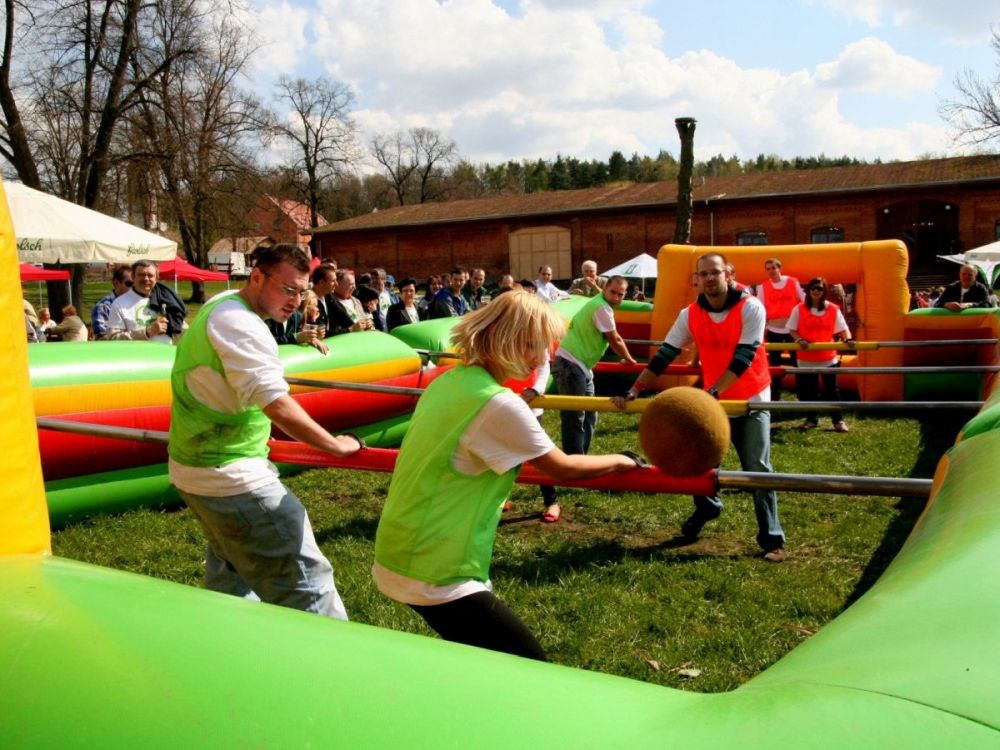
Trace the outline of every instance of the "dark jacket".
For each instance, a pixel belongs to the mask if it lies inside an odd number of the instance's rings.
[[[971,303],[976,308],[988,308],[994,306],[988,289],[983,283],[976,281],[962,296],[961,282],[957,281],[947,286],[936,302],[934,307],[943,307],[946,302],[954,302]]]
[[[460,295],[456,297],[452,295],[449,289],[445,288],[440,290],[436,295],[430,308],[429,319],[434,319],[450,317],[457,317],[463,315],[468,311],[468,307],[464,298]]]
[[[329,303],[329,319],[325,322],[326,326],[326,337],[348,333],[356,321],[349,315],[339,301],[338,302],[334,296]],[[360,305],[355,297],[350,298]]]
[[[386,313],[387,331],[391,331],[398,326],[410,324],[412,322],[405,312],[405,303],[401,301],[392,305],[388,308]],[[426,318],[417,307],[418,316],[421,321]]]
[[[183,328],[186,315],[186,306],[179,296],[169,287],[157,281],[150,292],[148,299],[148,309],[160,315],[164,315],[168,320],[167,335],[172,337],[183,332]]]
[[[303,316],[299,310],[295,310],[288,319],[286,327],[274,320],[270,319],[265,320],[265,323],[278,344],[296,344],[295,335],[302,330]]]

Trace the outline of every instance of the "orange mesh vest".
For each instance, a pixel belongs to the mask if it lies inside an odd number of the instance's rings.
[[[802,338],[810,342],[832,342],[839,308],[835,303],[827,302],[823,315],[817,317],[803,302],[799,306],[799,322],[797,330]],[[836,351],[820,351],[798,350],[797,355],[798,360],[802,362],[809,362],[822,363],[836,360],[838,355]]]
[[[786,277],[786,282],[783,289],[776,289],[770,280],[766,280],[760,287],[763,295],[762,301],[765,306],[767,321],[786,318],[790,315],[796,304],[800,304],[796,289],[797,285],[793,277]]]
[[[742,310],[748,299],[744,298],[728,311],[726,318],[720,323],[714,322],[707,311],[694,303],[688,307],[688,325],[698,350],[703,372],[703,386],[707,388],[716,382],[728,368],[742,332]],[[734,384],[720,394],[720,398],[730,400],[744,400],[760,393],[771,381],[765,349],[762,344],[757,349],[751,365]]]

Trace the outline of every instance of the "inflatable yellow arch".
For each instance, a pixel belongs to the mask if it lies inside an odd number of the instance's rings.
[[[22,295],[20,286],[15,280],[19,278],[15,236],[7,206],[6,195],[0,182],[0,279],[5,280],[0,285],[0,351],[6,352],[4,387],[0,389],[0,411],[4,416],[4,429],[0,431],[0,474],[5,482],[3,506],[0,510],[0,556],[23,553],[50,553],[51,547],[48,510],[46,506],[28,370],[27,345],[22,310]]]
[[[760,283],[766,278],[763,268],[765,260],[774,257],[781,259],[783,273],[796,277],[803,283],[815,276],[824,276],[830,284],[857,284],[854,307],[860,320],[859,329],[851,333],[858,339],[884,341],[903,339],[909,298],[905,279],[908,265],[906,248],[899,239],[855,243],[761,246],[720,246],[664,245],[658,253],[658,278],[651,324],[651,339],[663,339],[682,308],[693,302],[696,294],[691,282],[698,257],[709,252],[720,252],[735,267],[737,280],[748,285]],[[863,401],[899,400],[904,392],[902,375],[858,376],[858,391]],[[903,349],[888,348],[858,353],[857,364],[868,366],[898,366],[903,364]],[[661,388],[677,384],[678,378],[663,377],[657,385]]]

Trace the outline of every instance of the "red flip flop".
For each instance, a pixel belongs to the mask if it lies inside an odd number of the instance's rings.
[[[558,504],[554,504],[542,512],[541,518],[543,522],[550,523],[555,523],[559,521],[561,516],[561,509]]]

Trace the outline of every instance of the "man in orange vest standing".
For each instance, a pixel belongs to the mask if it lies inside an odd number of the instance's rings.
[[[768,278],[754,288],[754,292],[764,305],[767,317],[765,341],[771,343],[791,343],[793,339],[789,332],[787,322],[792,310],[800,303],[805,301],[805,294],[797,278],[781,274],[782,262],[776,258],[769,258],[763,265]],[[777,373],[771,380],[771,396],[773,400],[780,400],[782,375]],[[779,367],[783,364],[781,351],[768,352],[769,365]],[[796,365],[797,360],[795,351],[789,352],[792,367]]]
[[[694,342],[700,355],[703,386],[715,398],[761,402],[770,401],[770,378],[767,359],[762,343],[765,326],[765,310],[761,302],[746,292],[732,287],[725,257],[715,252],[702,255],[697,262],[697,276],[700,293],[695,302],[681,311],[658,352],[643,370],[624,398],[616,397],[615,402],[620,407],[650,385],[689,343]],[[730,417],[732,441],[744,471],[773,472],[770,457],[770,412],[753,410],[746,416]],[[776,493],[770,490],[754,490],[753,496],[758,532],[756,539],[763,552],[763,560],[778,563],[785,559],[785,536],[778,517]],[[694,496],[695,510],[682,526],[681,533],[688,541],[696,539],[705,523],[719,516],[723,507],[720,497]]]

